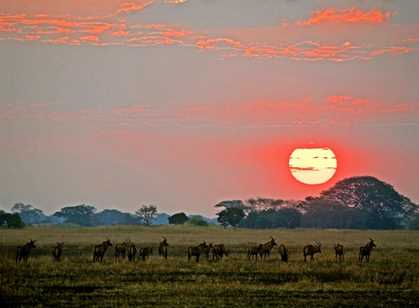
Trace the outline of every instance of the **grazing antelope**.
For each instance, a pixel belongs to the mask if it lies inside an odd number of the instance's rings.
[[[313,261],[314,259],[314,255],[317,253],[321,253],[321,243],[319,242],[315,242],[315,245],[310,244],[310,245],[305,246],[303,249],[304,258],[304,262],[306,262],[306,257],[309,256],[310,256],[310,260]]]
[[[31,239],[29,242],[22,246],[18,246],[17,248],[16,259],[16,263],[18,263],[22,261],[22,260],[26,263],[28,259],[30,253],[33,248],[36,248],[35,243],[37,241],[35,241]]]
[[[336,243],[334,247],[336,259],[336,262],[340,262],[344,260],[344,246],[338,243]]]
[[[114,256],[116,261],[118,261],[120,259],[125,259],[126,253],[128,248],[130,244],[130,241],[124,241],[126,242],[116,244],[114,250]]]
[[[360,247],[359,254],[359,262],[362,263],[364,258],[367,263],[369,262],[370,255],[373,248],[376,247],[376,246],[373,240],[370,238],[368,243],[364,246]]]
[[[102,262],[103,260],[103,258],[107,250],[112,244],[110,240],[108,238],[107,240],[103,242],[100,244],[94,246],[93,258],[93,262]]]
[[[262,244],[258,244],[260,245],[250,247],[248,250],[247,256],[248,254],[248,259],[250,259],[255,258],[256,262],[258,257],[259,252],[262,248],[263,245]]]
[[[215,261],[221,260],[224,256],[228,256],[227,250],[226,249],[224,245],[225,244],[217,244],[213,245],[210,252],[211,252],[212,256],[212,260]]]
[[[127,253],[128,261],[133,262],[135,261],[135,257],[137,252],[137,250],[136,246],[132,243],[131,242],[127,248]]]
[[[278,248],[279,256],[280,254],[280,259],[285,262],[288,262],[288,258],[289,256],[288,249],[284,246],[286,245],[281,244]]]
[[[277,245],[273,237],[272,236],[270,241],[260,245],[259,248],[259,255],[262,260],[262,258],[264,259],[268,256],[270,256],[271,251],[275,245],[276,247]]]
[[[199,246],[188,247],[187,252],[188,256],[188,260],[189,262],[192,257],[196,257],[196,262],[199,262],[200,255],[203,253],[207,253],[207,250],[209,253],[209,248],[210,246],[206,244],[205,240],[204,242],[198,245]]]
[[[139,257],[144,261],[151,255],[152,255],[153,252],[151,251],[153,250],[152,247],[142,247],[144,248],[139,248],[138,253],[138,257]]]
[[[61,257],[63,249],[64,243],[62,242],[57,242],[55,247],[53,248],[52,252],[53,260],[59,262],[61,259]]]
[[[165,257],[163,258],[167,259],[168,253],[168,248],[169,244],[167,243],[167,239],[164,237],[162,237],[162,241],[160,241],[158,251],[160,257]]]

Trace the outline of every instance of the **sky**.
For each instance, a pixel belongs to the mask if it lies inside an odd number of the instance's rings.
[[[17,202],[29,203],[50,213],[66,206],[84,203],[95,205],[98,209],[111,208],[133,211],[143,204],[154,203],[162,213],[182,211],[212,215],[217,211],[213,205],[223,200],[256,197],[295,199],[317,194],[342,179],[353,176],[370,175],[386,181],[415,202],[419,202],[419,14],[419,1],[413,0],[223,0],[1,0],[0,6],[0,208],[9,209]],[[295,148],[329,148],[335,152],[337,167],[331,180],[321,185],[308,185],[298,182],[290,173],[289,158]]]

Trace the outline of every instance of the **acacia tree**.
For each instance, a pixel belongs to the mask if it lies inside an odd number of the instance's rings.
[[[150,225],[156,217],[158,212],[157,213],[157,208],[155,205],[149,204],[151,205],[141,205],[143,206],[134,213],[142,220],[142,222],[146,225]]]

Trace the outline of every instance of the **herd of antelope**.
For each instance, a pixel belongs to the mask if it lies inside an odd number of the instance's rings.
[[[224,244],[207,244],[205,241],[198,245],[187,248],[187,257],[189,262],[194,257],[196,262],[199,262],[201,256],[205,256],[207,260],[218,261],[229,255]],[[116,262],[126,259],[132,263],[137,258],[144,261],[153,254],[153,247],[145,247],[137,248],[133,242],[128,240],[122,243],[118,243],[114,245],[114,256]],[[257,261],[259,259],[263,260],[271,255],[273,248],[277,246],[280,259],[285,262],[288,262],[289,253],[287,248],[282,244],[278,245],[272,236],[271,240],[265,243],[250,247],[247,252],[247,256],[249,260],[253,259]],[[16,258],[16,263],[27,262],[32,249],[36,247],[34,239],[22,246],[17,247]],[[102,262],[108,248],[114,244],[108,239],[100,244],[94,246],[93,251],[93,262]],[[374,240],[370,239],[366,245],[359,248],[359,262],[363,264],[364,260],[368,263],[373,248],[376,247]],[[304,246],[303,250],[304,262],[306,262],[309,255],[310,261],[314,261],[314,255],[321,252],[321,242],[314,242],[316,243]],[[158,255],[167,260],[169,245],[166,238],[163,237],[158,246]],[[58,242],[54,247],[52,251],[52,256],[54,261],[60,262],[64,247],[64,242]],[[336,262],[340,262],[344,260],[344,254],[345,250],[343,245],[337,243],[334,247]]]

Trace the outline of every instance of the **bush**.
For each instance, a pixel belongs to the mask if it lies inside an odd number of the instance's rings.
[[[207,226],[209,225],[208,222],[205,221],[202,217],[198,216],[193,216],[193,217],[189,219],[188,224],[190,224],[196,226]]]

